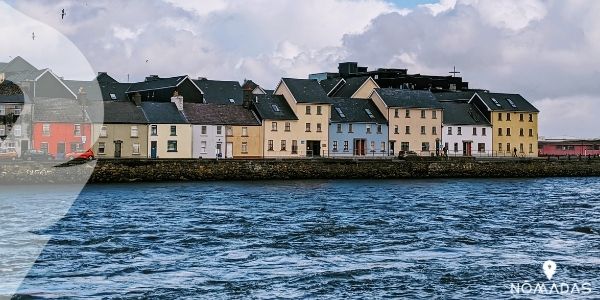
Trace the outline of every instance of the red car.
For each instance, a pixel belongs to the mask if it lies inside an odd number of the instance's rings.
[[[64,156],[68,159],[72,160],[76,159],[85,160],[93,160],[95,157],[94,152],[90,149],[86,150],[88,151],[82,152],[74,152],[68,153]]]

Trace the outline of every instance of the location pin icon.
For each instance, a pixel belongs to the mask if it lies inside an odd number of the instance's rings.
[[[554,261],[550,260],[549,260],[544,263],[543,268],[544,272],[549,280],[551,280],[555,273],[556,273],[557,267],[556,263]]]

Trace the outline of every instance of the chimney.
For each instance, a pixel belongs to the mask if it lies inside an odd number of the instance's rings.
[[[88,104],[87,93],[84,89],[83,87],[80,87],[78,91],[77,98],[79,101],[80,105],[85,106],[89,105]]]
[[[160,79],[161,78],[157,75],[149,75],[145,80],[146,82],[153,81]]]
[[[99,72],[98,71],[97,76],[105,75],[108,73],[106,72]]]
[[[178,93],[178,91],[175,91],[173,95],[173,97],[171,97],[171,102],[174,103],[179,111],[183,111],[183,96],[180,96]]]
[[[135,93],[132,98],[133,101],[136,106],[139,107],[141,106],[142,98],[141,94],[139,93]]]
[[[346,62],[342,63],[339,63],[338,70],[341,77],[346,77],[352,74],[356,74],[358,71],[358,63],[356,62]]]
[[[205,77],[198,77],[197,81],[198,80],[201,81],[205,81],[208,79]]]

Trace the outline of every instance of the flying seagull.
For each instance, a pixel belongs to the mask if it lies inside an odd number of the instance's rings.
[[[32,40],[35,40],[35,34],[36,33],[32,32]]]
[[[66,15],[65,9],[62,9],[61,15],[61,19],[65,20],[64,19],[64,18]]]
[[[145,59],[147,60],[144,62],[148,63],[149,61],[149,59]]]

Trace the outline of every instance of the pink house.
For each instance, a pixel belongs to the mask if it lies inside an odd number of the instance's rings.
[[[539,147],[539,156],[565,156],[569,155],[576,156],[580,155],[584,156],[591,155],[600,155],[600,139],[592,139],[588,140],[582,139],[547,139],[538,141]]]

